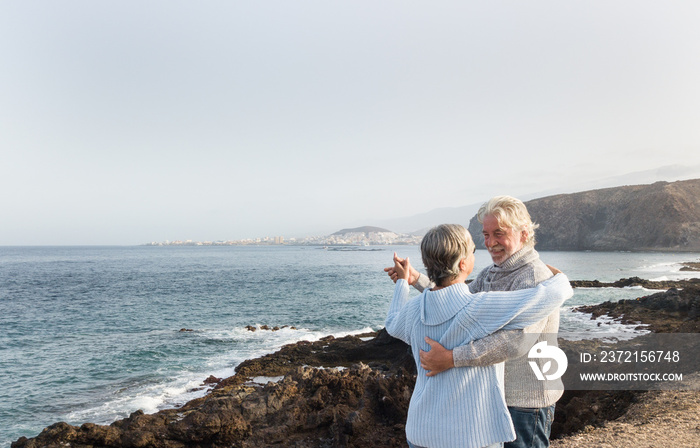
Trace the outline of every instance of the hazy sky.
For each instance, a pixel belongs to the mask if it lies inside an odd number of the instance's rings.
[[[524,196],[542,191],[575,190],[577,185],[661,167],[660,178],[700,178],[700,2],[694,1],[351,1],[0,1],[0,245],[71,244],[130,244],[179,239],[210,240],[279,235],[287,237],[330,233],[346,226],[373,225],[376,220],[412,215],[436,208],[478,203],[497,193]]]

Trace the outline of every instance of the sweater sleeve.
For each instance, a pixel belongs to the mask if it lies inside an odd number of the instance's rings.
[[[507,329],[521,329],[534,324],[543,319],[560,306],[567,299],[573,295],[573,291],[566,276],[563,274],[559,274],[533,288],[515,291],[498,291],[475,294],[470,304],[463,309],[457,317],[461,325],[466,329],[474,330],[473,335],[475,339],[481,338],[502,328]]]
[[[409,287],[407,282],[403,279],[399,279],[396,283],[392,300],[388,314],[385,321],[385,328],[390,335],[410,345],[410,328],[406,313],[406,304],[409,300]]]
[[[418,291],[422,292],[426,289],[431,288],[433,285],[428,276],[422,273],[420,273],[419,277],[413,285]]]
[[[546,318],[524,329],[500,330],[485,337],[454,348],[453,353],[453,359],[455,367],[478,366],[487,366],[525,355],[536,341],[547,322]]]

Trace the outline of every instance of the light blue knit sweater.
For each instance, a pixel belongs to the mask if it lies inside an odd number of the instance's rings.
[[[438,341],[448,350],[501,329],[522,328],[540,321],[574,294],[566,275],[559,274],[534,288],[516,291],[479,293],[473,294],[464,282],[435,291],[427,290],[413,299],[409,299],[409,286],[405,280],[398,280],[385,324],[389,334],[410,344],[418,372],[414,391],[410,401],[406,430],[408,440],[417,445],[433,448],[479,448],[495,443],[513,440],[515,435],[504,397],[503,386],[503,363],[489,366],[452,368],[434,377],[427,377],[419,362],[419,349],[429,350],[429,346],[423,341],[426,336]]]

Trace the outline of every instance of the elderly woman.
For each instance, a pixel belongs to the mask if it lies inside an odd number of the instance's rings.
[[[483,337],[500,329],[515,329],[534,324],[559,307],[573,292],[566,277],[560,273],[534,288],[517,291],[472,293],[464,282],[473,270],[475,246],[468,231],[460,225],[442,225],[429,230],[421,244],[421,256],[429,278],[436,286],[409,300],[408,281],[411,269],[409,260],[401,260],[395,255],[395,268],[398,278],[386,322],[386,329],[393,336],[411,345],[418,372],[415,388],[410,402],[406,430],[409,445],[413,447],[457,447],[462,448],[497,447],[515,438],[513,426],[505,402],[503,390],[503,363],[488,366],[454,368],[436,376],[428,377],[419,363],[419,349],[427,349],[426,337],[436,340],[449,349]]]

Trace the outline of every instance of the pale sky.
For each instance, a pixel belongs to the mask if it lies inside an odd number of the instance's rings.
[[[498,193],[524,197],[546,191],[575,191],[585,185],[610,186],[627,173],[646,172],[667,180],[700,177],[700,2],[694,1],[352,1],[18,1],[0,0],[0,245],[137,244],[175,239],[212,240],[272,236],[321,235],[386,219],[481,202]]]

